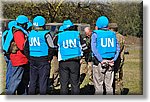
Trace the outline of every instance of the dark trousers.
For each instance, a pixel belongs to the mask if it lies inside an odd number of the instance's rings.
[[[48,81],[50,70],[50,63],[49,65],[48,61],[44,60],[39,61],[35,59],[30,60],[30,79],[29,90],[29,94],[31,95],[35,95],[36,93],[36,87],[39,83],[39,90],[41,95],[45,95],[46,93]]]
[[[10,59],[8,59],[10,58],[6,56],[4,57],[7,64],[6,79],[6,91],[8,89],[11,76],[12,72],[12,64]]]
[[[28,64],[24,65],[15,67],[12,67],[11,76],[9,84],[8,90],[6,90],[6,94],[9,95],[16,95],[14,94],[22,95],[26,95],[28,90],[29,75],[28,71],[29,73],[29,68]]]
[[[71,94],[76,95],[78,95],[80,92],[79,82],[80,74],[80,61],[60,61],[59,63],[60,79],[61,88],[60,90],[60,94],[65,95],[69,94],[68,93],[68,85],[70,81],[71,87]]]

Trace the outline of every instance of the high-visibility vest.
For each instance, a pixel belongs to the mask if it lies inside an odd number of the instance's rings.
[[[3,40],[2,43],[3,49],[5,53],[8,53],[11,43],[12,42],[14,37],[13,32],[13,27],[6,32],[8,33],[4,33],[3,37],[5,37],[5,41],[2,37]],[[21,31],[26,35],[28,35],[28,32],[21,27],[19,26],[14,26],[14,28]]]
[[[65,31],[58,34],[58,47],[59,45],[58,54],[58,61],[71,59],[72,58],[79,57],[83,55],[83,54],[80,42],[79,32],[77,31]]]
[[[28,37],[29,45],[30,56],[37,57],[48,56],[48,44],[47,46],[45,35],[49,32],[51,31],[37,31],[33,30],[29,33]]]
[[[117,43],[116,36],[115,32],[108,30],[94,30],[94,31],[97,35],[97,40],[96,45],[97,43],[96,47],[98,50],[98,51],[102,57],[103,58],[113,58],[115,55],[117,48]]]

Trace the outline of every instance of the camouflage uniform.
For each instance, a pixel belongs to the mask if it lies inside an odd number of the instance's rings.
[[[59,76],[59,63],[57,57],[58,57],[57,53],[58,55],[57,50],[55,50],[53,54],[53,57],[51,63],[51,69],[50,78],[54,81],[52,81],[54,88],[54,89],[58,89],[60,87]],[[56,47],[57,43],[57,39],[56,41],[58,35],[59,34],[55,33],[53,39],[54,44]]]
[[[53,80],[53,86],[55,87],[59,85],[59,65],[58,67],[59,63],[56,56],[53,56],[53,58],[51,62],[51,66],[52,64],[51,69],[50,78],[54,79]]]
[[[122,35],[116,30],[114,29],[118,29],[118,27],[116,23],[110,23],[109,25],[110,29],[112,29],[115,33],[116,31],[116,35],[118,42],[119,40],[120,49],[120,53],[117,60],[116,59],[115,66],[115,76],[114,89],[115,93],[122,93],[118,91],[122,91],[123,87],[123,79],[122,81],[123,77],[123,71],[122,66],[123,68],[125,58],[124,55],[125,43],[125,39],[123,35]]]
[[[88,48],[88,53],[87,53],[83,56],[86,56],[82,59],[81,60],[82,64],[81,65],[80,71],[81,79],[82,81],[82,76],[87,76],[89,79],[89,84],[93,84],[92,71],[92,58],[91,45],[91,39],[87,37],[83,39],[85,40],[83,41],[85,41]]]
[[[120,53],[118,58],[116,62],[115,62],[116,76],[115,76],[117,80],[116,81],[115,83],[116,85],[115,84],[116,90],[115,89],[116,93],[121,93],[118,91],[122,91],[123,87],[123,67],[125,58],[124,55],[124,51],[125,45],[124,47],[125,41],[124,36],[117,32],[116,31],[116,35],[120,45]]]

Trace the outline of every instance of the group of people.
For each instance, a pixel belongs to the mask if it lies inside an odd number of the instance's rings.
[[[6,95],[16,95],[14,94],[22,95],[27,95],[25,94],[33,95],[37,94],[36,92],[37,86],[39,89],[39,95],[46,95],[47,93],[48,80],[51,72],[50,71],[51,67],[52,59],[58,60],[59,64],[58,68],[59,72],[60,82],[60,94],[65,95],[69,94],[69,84],[71,84],[71,95],[80,95],[80,70],[82,59],[86,59],[85,60],[88,66],[89,72],[91,77],[90,78],[91,82],[93,82],[95,90],[95,94],[101,95],[105,93],[110,95],[114,93],[113,86],[115,69],[121,67],[117,65],[117,61],[120,57],[120,63],[122,59],[121,54],[123,48],[120,46],[120,42],[118,42],[116,35],[117,30],[109,27],[109,19],[105,16],[101,16],[97,19],[96,23],[95,30],[91,31],[90,27],[86,27],[85,29],[86,38],[82,38],[79,31],[73,23],[68,19],[63,21],[63,23],[60,27],[58,33],[53,36],[52,35],[50,30],[46,30],[45,26],[46,22],[45,18],[41,16],[37,16],[33,18],[32,23],[29,20],[25,15],[19,15],[16,20],[8,22],[8,29],[3,32],[2,37],[2,46],[5,59],[7,64],[6,81]]]

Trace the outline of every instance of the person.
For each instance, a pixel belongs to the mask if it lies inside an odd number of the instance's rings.
[[[29,46],[29,52],[30,70],[30,77],[29,90],[29,94],[31,95],[35,95],[36,93],[36,87],[38,83],[39,85],[40,96],[41,95],[46,95],[47,90],[47,86],[50,72],[50,62],[52,58],[50,54],[49,56],[49,50],[54,47],[54,46],[53,42],[52,37],[49,30],[45,30],[45,25],[46,21],[44,17],[40,16],[36,16],[33,20],[33,31],[32,29],[28,36]]]
[[[12,27],[17,25],[17,22],[15,21],[10,21],[8,24],[8,29],[3,32],[2,37],[2,47],[5,60],[7,65],[6,78],[6,92],[9,86],[9,82],[11,77],[12,69],[12,64],[10,60],[10,55],[8,49],[9,51],[9,46],[7,46],[6,38],[10,36],[6,36],[8,35],[8,33],[12,32]]]
[[[59,63],[60,81],[61,86],[60,93],[60,94],[65,95],[69,94],[69,90],[68,88],[70,82],[71,86],[71,93],[72,95],[76,95],[80,94],[80,89],[79,84],[80,80],[80,61],[81,57],[83,54],[82,50],[86,50],[85,48],[81,48],[81,47],[83,44],[83,39],[81,39],[79,33],[72,22],[69,20],[64,20],[63,25],[63,29],[64,31],[58,34],[58,40],[56,40],[58,45],[58,59]]]
[[[58,53],[56,52],[58,52],[56,48],[55,50],[57,51],[54,51],[54,55],[52,60],[51,63],[52,64],[51,73],[50,77],[53,79],[53,83],[54,89],[58,89],[60,87],[59,76],[59,66],[58,57]],[[58,38],[57,40],[58,36],[57,38],[58,34],[59,33],[63,32],[63,28],[62,24],[59,28],[58,33],[55,34],[53,38],[54,45],[57,45],[57,42]]]
[[[27,24],[29,20],[28,19],[25,15],[20,15],[16,18],[17,26],[12,27],[12,33],[9,33],[8,37],[10,38],[6,39],[8,46],[11,46],[9,47],[10,55],[10,59],[12,63],[13,69],[12,67],[12,72],[10,80],[10,83],[8,89],[6,93],[8,95],[12,95],[19,94],[17,95],[27,94],[27,89],[28,81],[26,81],[24,80],[25,76],[24,75],[26,71],[24,71],[29,69],[28,62],[28,60],[24,54],[23,52],[24,48],[24,44],[26,39],[25,40],[25,36],[27,33],[26,28],[27,30]]]
[[[91,27],[85,27],[84,30],[85,34],[85,38],[83,39],[86,43],[86,45],[88,49],[86,53],[85,52],[83,56],[85,57],[82,57],[81,62],[82,63],[81,66],[80,70],[81,68],[80,73],[80,83],[82,83],[83,82],[85,77],[88,77],[89,79],[88,85],[89,83],[89,85],[93,85],[93,83],[92,79],[93,81],[92,76],[92,65],[91,58],[92,60],[91,46],[91,38],[92,32],[90,28]],[[81,85],[82,87],[82,84]]]
[[[115,94],[120,91],[122,92],[123,88],[123,80],[122,82],[123,78],[123,69],[122,69],[124,64],[125,56],[124,57],[125,45],[125,40],[124,36],[119,33],[118,31],[118,27],[117,23],[109,23],[109,26],[110,30],[114,31],[116,34],[116,36],[118,40],[120,47],[120,52],[118,57],[115,63],[115,80],[114,85],[115,83],[114,88],[114,92]]]
[[[101,94],[105,94],[112,95],[113,93],[113,89],[112,85],[114,77],[114,63],[118,57],[120,50],[120,49],[116,36],[116,34],[112,31],[107,28],[109,23],[109,21],[107,17],[105,16],[101,16],[97,19],[96,24],[96,30],[94,30],[92,36],[91,40],[91,44],[93,55],[93,82],[94,80],[95,93],[96,95]],[[107,90],[104,90],[105,89]]]
[[[86,35],[85,39],[84,39],[88,48],[87,52],[88,51],[89,52],[85,53],[85,60],[87,63],[87,72],[89,76],[89,81],[90,79],[89,84],[89,85],[93,85],[93,81],[92,72],[92,54],[91,47],[91,43],[92,29],[91,31],[90,27],[85,27],[84,31]]]

